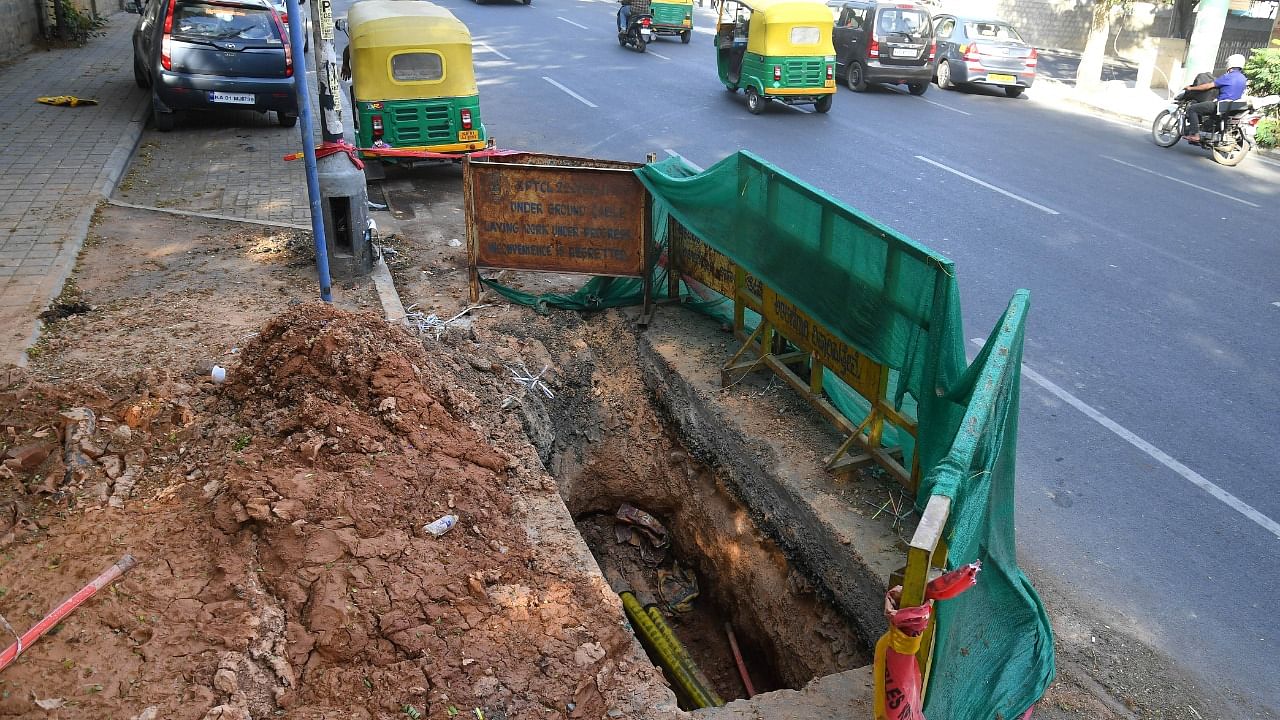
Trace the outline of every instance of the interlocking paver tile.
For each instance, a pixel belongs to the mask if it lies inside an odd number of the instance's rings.
[[[130,36],[138,16],[121,13],[109,17],[102,35],[93,37],[84,47],[33,52],[6,65],[0,104],[0,128],[27,128],[23,133],[0,132],[0,269],[0,362],[22,362],[24,345],[31,339],[37,315],[58,290],[56,281],[71,263],[83,237],[85,211],[101,200],[95,189],[117,147],[136,138],[135,119],[143,108],[147,97],[132,81]],[[68,94],[97,99],[100,105],[74,108],[35,104],[36,96]]]

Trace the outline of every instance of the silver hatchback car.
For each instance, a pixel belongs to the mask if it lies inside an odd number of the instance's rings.
[[[1013,26],[1001,20],[969,18],[952,15],[938,15],[934,21],[938,57],[934,75],[939,88],[948,89],[961,84],[978,84],[1001,87],[1009,98],[1017,97],[1035,82],[1038,60],[1037,50],[1025,42]]]

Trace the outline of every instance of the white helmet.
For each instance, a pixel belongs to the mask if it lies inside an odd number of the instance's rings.
[[[1226,65],[1228,69],[1237,68],[1243,68],[1246,63],[1245,57],[1241,54],[1233,54],[1227,58]]]

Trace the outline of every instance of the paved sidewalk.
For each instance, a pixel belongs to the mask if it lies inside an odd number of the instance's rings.
[[[176,128],[168,133],[146,128],[132,165],[113,195],[113,199],[136,205],[310,228],[310,208],[303,160],[284,162],[283,156],[301,150],[300,129],[279,127],[272,112],[262,115],[249,110],[181,114]]]
[[[148,97],[133,83],[130,36],[137,16],[119,13],[109,19],[103,36],[92,37],[85,47],[34,52],[6,67],[0,91],[0,363],[25,364],[24,349],[35,339],[38,315],[58,292],[73,267],[97,203],[110,193],[128,162],[142,129]],[[100,105],[74,108],[38,105],[37,96],[70,95],[98,100]]]

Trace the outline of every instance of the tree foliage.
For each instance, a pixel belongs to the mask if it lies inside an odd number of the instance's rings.
[[[1280,40],[1275,40],[1270,48],[1253,50],[1242,70],[1248,79],[1251,93],[1255,95],[1261,95],[1280,94]]]

